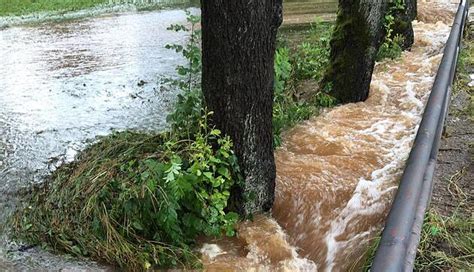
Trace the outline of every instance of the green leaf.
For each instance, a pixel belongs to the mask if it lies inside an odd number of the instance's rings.
[[[214,173],[208,172],[204,172],[203,175],[210,180],[213,180],[214,179],[213,174]]]
[[[143,228],[142,224],[138,221],[133,221],[132,225],[136,230],[143,231],[144,228]]]

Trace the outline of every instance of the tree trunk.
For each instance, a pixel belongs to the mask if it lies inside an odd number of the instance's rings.
[[[412,22],[416,17],[417,11],[417,0],[404,0],[405,8],[404,10],[397,10],[394,15],[395,19],[394,25],[393,27],[392,38],[398,35],[403,36],[403,42],[401,45],[402,49],[405,50],[411,49],[414,42],[414,33],[413,29]]]
[[[330,66],[323,81],[324,86],[332,85],[332,95],[342,102],[353,102],[364,101],[368,96],[376,56],[384,36],[384,31],[383,27],[384,19],[388,5],[387,0],[376,1],[372,0],[340,0],[336,25],[331,42],[331,47]]]
[[[408,15],[409,15],[409,17],[412,21],[416,19],[417,15],[417,0],[405,0],[405,3]]]
[[[209,110],[213,111],[212,121],[214,125],[232,138],[234,147],[245,182],[236,188],[232,193],[232,200],[230,205],[241,214],[246,215],[256,212],[270,210],[273,204],[275,185],[275,168],[273,144],[272,121],[273,94],[274,82],[274,56],[277,30],[282,21],[282,0],[201,0],[202,20],[203,59],[202,86],[206,104]]]

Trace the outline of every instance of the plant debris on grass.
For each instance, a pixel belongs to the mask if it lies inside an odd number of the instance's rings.
[[[236,160],[230,139],[222,136],[218,130],[207,131],[207,124],[203,121],[195,139],[189,140],[174,139],[167,134],[152,135],[130,132],[116,133],[103,138],[82,152],[73,163],[61,166],[41,188],[36,188],[28,200],[25,209],[19,210],[13,219],[16,236],[34,244],[45,244],[54,251],[65,252],[78,256],[86,256],[132,270],[142,270],[154,265],[162,267],[173,266],[193,267],[199,265],[191,247],[198,235],[234,235],[234,225],[238,218],[237,214],[225,211],[231,188],[238,179]]]
[[[15,237],[31,244],[40,245],[52,251],[87,257],[109,263],[128,270],[145,270],[151,267],[200,267],[199,257],[193,249],[196,237],[203,235],[210,236],[235,235],[234,226],[239,219],[237,214],[228,210],[232,186],[238,186],[242,180],[236,158],[232,150],[232,141],[218,130],[210,127],[207,122],[210,113],[205,109],[200,86],[201,62],[199,18],[187,11],[189,27],[181,25],[172,25],[168,30],[188,32],[189,40],[186,45],[172,44],[166,47],[183,55],[188,61],[188,65],[177,67],[178,77],[165,80],[165,84],[180,90],[174,112],[167,116],[171,131],[159,134],[149,134],[126,131],[103,137],[80,153],[74,162],[60,166],[41,187],[36,187],[12,219]],[[329,57],[329,39],[332,29],[331,25],[314,24],[311,28],[309,38],[292,53],[286,46],[278,48],[275,64],[275,90],[274,123],[275,145],[279,145],[280,133],[297,122],[309,118],[320,107],[333,106],[334,100],[319,88],[306,99],[296,96],[296,90],[302,80],[318,81],[323,73]]]

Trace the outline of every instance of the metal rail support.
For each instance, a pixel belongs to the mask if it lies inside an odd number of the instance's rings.
[[[430,200],[433,188],[433,176],[445,119],[448,111],[452,84],[454,77],[464,28],[469,10],[468,1],[463,0],[460,4],[451,30],[429,99],[426,106],[413,147],[408,158],[404,172],[384,229],[381,240],[373,261],[371,271],[382,272],[412,271],[419,241],[425,212]]]

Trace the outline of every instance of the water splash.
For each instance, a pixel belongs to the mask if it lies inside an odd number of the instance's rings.
[[[381,229],[415,136],[442,54],[442,50],[451,29],[442,19],[437,22],[414,22],[415,43],[411,52],[404,52],[400,60],[386,61],[376,64],[369,98],[364,102],[349,104],[330,109],[288,131],[284,136],[284,144],[276,151],[277,177],[276,198],[271,218],[262,216],[252,223],[243,223],[239,228],[239,237],[235,239],[242,250],[220,255],[204,263],[211,272],[224,263],[226,268],[239,271],[259,268],[256,270],[325,271],[342,271],[357,269],[371,240]],[[430,3],[430,7],[420,5],[421,14],[428,7],[431,15],[439,10],[446,14],[445,4]],[[238,257],[239,261],[235,263],[233,253],[240,252],[251,251]],[[304,265],[290,267],[286,264],[297,262]],[[453,19],[453,9],[448,9],[449,15]],[[275,227],[262,229],[262,225]],[[275,253],[279,258],[271,259]],[[283,249],[286,254],[279,254]]]

